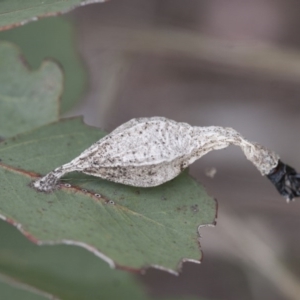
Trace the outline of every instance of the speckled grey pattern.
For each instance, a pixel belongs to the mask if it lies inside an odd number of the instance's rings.
[[[142,187],[150,187],[159,185],[172,179],[193,162],[212,150],[222,149],[232,144],[240,146],[247,158],[255,165],[262,175],[266,175],[277,165],[279,158],[275,153],[258,144],[249,142],[233,129],[214,126],[206,127],[193,127],[186,123],[180,123],[161,117],[133,119],[120,126],[112,132],[94,144],[72,161],[56,169],[32,184],[36,189],[47,192],[53,190],[59,178],[69,172],[77,171],[127,185]]]

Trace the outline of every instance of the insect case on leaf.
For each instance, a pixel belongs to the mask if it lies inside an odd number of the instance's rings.
[[[181,123],[162,117],[153,117],[149,118],[139,118],[130,120],[117,128],[109,134],[95,143],[70,162],[57,168],[32,184],[37,191],[51,192],[56,188],[59,178],[70,172],[76,171],[95,176],[112,181],[128,185],[140,187],[152,187],[165,183],[175,177],[196,160],[211,151],[225,148],[230,145],[236,145],[240,147],[248,160],[253,163],[263,176],[267,176],[277,189],[288,201],[300,195],[300,175],[292,168],[281,162],[278,155],[257,143],[249,142],[234,129],[215,126],[205,127],[193,127],[186,123]]]

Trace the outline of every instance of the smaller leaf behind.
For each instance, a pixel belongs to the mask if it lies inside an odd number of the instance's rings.
[[[63,113],[70,109],[79,99],[83,92],[86,82],[86,74],[79,56],[75,47],[75,32],[73,23],[61,17],[43,19],[8,31],[0,32],[0,40],[6,40],[17,44],[21,49],[31,68],[37,69],[45,58],[53,58],[61,64],[64,71],[64,89],[61,101],[61,113]]]
[[[57,64],[51,61],[44,61],[39,69],[35,71],[29,70],[18,48],[12,44],[7,42],[0,42],[0,136],[4,138],[10,137],[54,121],[58,120],[59,116],[59,101],[62,91],[63,75]]]

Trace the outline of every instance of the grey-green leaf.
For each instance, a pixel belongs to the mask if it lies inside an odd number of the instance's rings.
[[[17,300],[45,300],[50,299],[44,296],[36,294],[35,293],[25,289],[19,288],[16,287],[4,282],[1,282],[1,274],[0,276],[0,299]]]
[[[73,24],[65,18],[59,17],[54,18],[47,18],[8,31],[0,32],[0,40],[6,40],[15,43],[21,48],[22,52],[32,69],[37,69],[45,58],[53,58],[60,63],[64,71],[64,90],[61,99],[61,113],[65,112],[74,106],[82,95],[86,84],[86,76],[84,68],[79,56],[76,50],[74,38],[75,38],[75,32]]]
[[[28,22],[37,20],[39,18],[53,16],[63,13],[65,13],[77,7],[92,3],[104,2],[107,0],[59,0],[61,1],[53,0],[48,0],[44,1],[38,0],[28,0],[24,1],[16,0],[2,0],[0,3],[0,31],[10,29],[13,27],[23,25]]]
[[[63,75],[59,67],[53,61],[44,61],[39,69],[34,71],[30,71],[24,62],[24,60],[18,48],[7,42],[0,42],[0,137],[5,138],[18,134],[57,120],[59,116],[59,99],[62,92],[62,87]]]
[[[0,214],[12,222],[21,224],[24,231],[31,234],[31,239],[45,243],[65,243],[81,245],[107,261],[110,265],[139,270],[151,265],[176,272],[183,260],[201,261],[201,253],[199,246],[198,226],[215,223],[216,207],[215,200],[208,196],[203,188],[185,172],[172,181],[154,188],[136,188],[110,182],[81,174],[72,174],[64,180],[67,184],[76,185],[76,187],[61,186],[62,188],[50,194],[38,193],[28,185],[35,177],[35,173],[43,174],[75,157],[94,142],[105,135],[100,130],[83,125],[81,120],[75,118],[48,125],[0,143],[0,189],[2,194],[0,201]]]

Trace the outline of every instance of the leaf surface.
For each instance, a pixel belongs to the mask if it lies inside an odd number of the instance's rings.
[[[46,243],[65,243],[83,246],[105,260],[112,266],[138,270],[151,265],[176,272],[184,260],[200,261],[201,257],[199,246],[198,225],[215,224],[216,206],[215,200],[208,196],[203,188],[185,172],[170,182],[154,188],[136,188],[110,182],[82,174],[72,174],[64,178],[64,182],[73,186],[71,188],[62,185],[61,189],[49,194],[40,193],[29,187],[29,183],[36,177],[35,173],[45,174],[56,167],[71,160],[106,134],[97,129],[84,125],[80,119],[76,118],[54,123],[0,143],[0,188],[1,192],[0,207],[0,214],[8,221],[15,224],[21,224],[20,228],[32,241]]]
[[[1,278],[0,280],[0,299],[2,299],[7,300],[5,299],[14,300],[45,300],[50,299],[41,295],[34,294],[33,292],[23,289],[12,286],[4,282],[1,282]]]
[[[77,7],[93,3],[105,2],[105,0],[42,0],[28,0],[24,1],[16,0],[2,0],[0,3],[0,31],[10,29],[13,27],[23,25],[28,22],[37,20],[39,18],[53,16],[63,13],[65,13]]]
[[[86,74],[79,56],[76,50],[74,38],[75,34],[73,23],[66,19],[58,17],[56,18],[47,18],[8,31],[0,32],[0,39],[12,42],[16,44],[21,48],[22,52],[31,68],[37,69],[45,58],[53,58],[60,63],[64,71],[64,90],[61,99],[61,113],[65,112],[74,106],[82,95],[86,84]]]
[[[39,247],[31,243],[23,237],[12,227],[0,221],[0,234],[3,240],[0,245],[0,273],[5,274],[7,276],[60,299],[69,300],[78,300],[87,299],[91,300],[106,299],[148,299],[142,288],[131,274],[125,272],[113,270],[102,261],[93,255],[84,250],[77,247],[70,247],[63,245],[52,247]],[[14,298],[3,298],[2,295],[6,295],[2,289],[0,283],[0,299],[16,299]],[[19,294],[23,291],[19,290]]]
[[[7,42],[0,42],[0,137],[4,138],[9,137],[57,120],[59,116],[59,98],[62,92],[62,86],[63,76],[59,67],[53,61],[44,61],[39,69],[35,71],[30,71],[24,62],[19,50],[13,45]]]
[[[3,239],[0,245],[0,299],[29,300],[39,300],[42,294],[65,300],[80,300],[84,299],[93,300],[105,299],[140,300],[150,300],[154,298],[148,296],[142,283],[140,282],[131,274],[117,270],[112,270],[107,264],[83,249],[63,245],[59,245],[50,247],[39,247],[31,243],[27,240],[11,226],[0,220],[0,235]],[[14,291],[17,295],[21,295],[22,297],[2,297],[2,295],[7,295],[7,288],[12,293],[12,288],[1,286],[1,272],[5,276],[11,278],[24,285],[28,285],[22,296],[22,290]],[[37,295],[33,295],[37,298],[25,298],[30,287],[36,290]],[[197,299],[190,297],[169,297],[168,300],[183,299],[188,300]],[[162,300],[167,298],[158,298]]]

